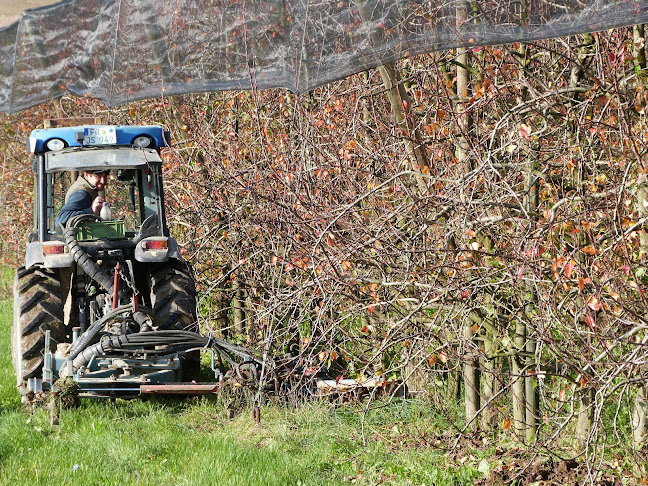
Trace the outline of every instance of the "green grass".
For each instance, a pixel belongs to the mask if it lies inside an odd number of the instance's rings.
[[[79,409],[61,412],[58,425],[51,425],[46,409],[39,409],[32,413],[22,411],[11,364],[9,331],[12,318],[12,303],[6,282],[10,277],[3,271],[0,301],[0,460],[0,484],[72,484],[105,485],[121,484],[160,485],[243,485],[396,484],[456,485],[471,484],[477,476],[479,457],[471,457],[457,465],[439,449],[427,442],[435,426],[434,412],[418,401],[393,402],[366,412],[366,403],[335,407],[320,402],[294,407],[272,405],[262,406],[262,422],[256,425],[247,409],[231,420],[224,408],[225,399],[217,396],[191,401],[84,401]]]

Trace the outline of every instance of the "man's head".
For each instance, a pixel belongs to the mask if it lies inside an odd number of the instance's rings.
[[[83,176],[89,184],[93,186],[98,190],[103,190],[108,181],[109,171],[85,171]]]

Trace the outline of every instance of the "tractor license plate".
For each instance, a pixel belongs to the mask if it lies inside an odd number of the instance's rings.
[[[84,128],[84,136],[83,145],[114,145],[117,143],[116,130],[114,126],[103,126],[97,127]]]

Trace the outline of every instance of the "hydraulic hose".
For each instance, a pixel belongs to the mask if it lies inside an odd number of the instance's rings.
[[[84,271],[84,272],[94,280],[110,294],[112,294],[114,287],[112,278],[97,265],[86,252],[82,249],[77,240],[76,235],[77,226],[83,222],[88,221],[95,221],[95,216],[83,214],[71,218],[67,223],[64,233],[64,240],[68,247],[70,253],[74,260]]]
[[[150,316],[145,313],[140,311],[135,311],[132,315],[133,320],[140,326],[140,332],[149,332],[153,330],[153,322]]]
[[[77,349],[76,352],[71,353],[67,361],[72,361],[72,370],[76,371],[83,366],[86,366],[94,356],[106,354],[118,350],[134,350],[141,349],[145,347],[154,348],[162,346],[182,347],[186,349],[205,346],[207,339],[199,334],[187,331],[160,331],[156,332],[150,332],[111,336],[107,335],[103,336],[99,342],[91,346]],[[67,376],[69,366],[65,365],[60,372],[60,376]]]
[[[130,304],[126,304],[118,307],[93,323],[75,342],[71,350],[68,360],[73,360],[81,351],[87,347],[108,320],[126,311],[130,311],[132,308]]]

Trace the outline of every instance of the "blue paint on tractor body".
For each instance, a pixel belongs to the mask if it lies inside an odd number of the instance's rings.
[[[169,132],[165,132],[162,127],[153,125],[147,126],[98,125],[83,125],[85,126],[65,127],[61,127],[45,129],[36,129],[32,131],[27,141],[28,150],[30,153],[41,154],[47,151],[46,144],[53,139],[59,139],[66,143],[65,147],[84,147],[83,136],[85,130],[90,129],[103,128],[114,129],[116,132],[116,143],[111,145],[101,144],[101,146],[131,146],[136,138],[140,136],[146,136],[152,140],[154,144],[148,147],[158,149],[170,146],[170,137]]]

